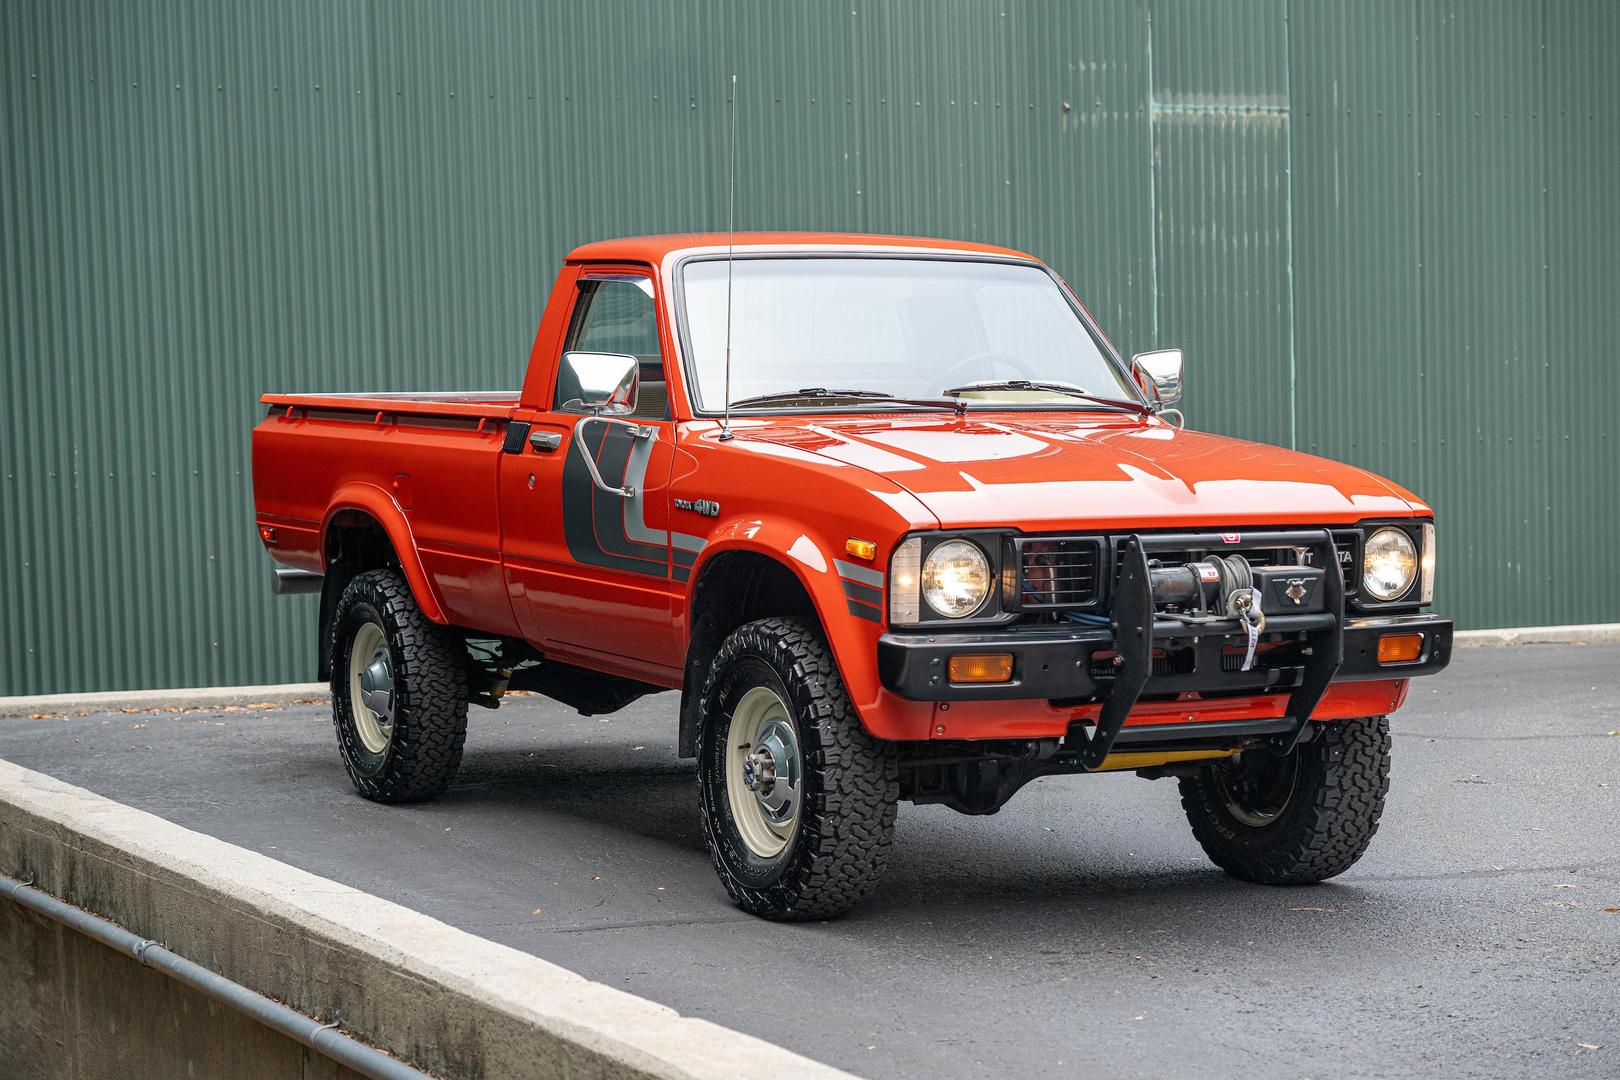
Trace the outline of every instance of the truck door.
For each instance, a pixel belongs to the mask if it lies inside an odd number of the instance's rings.
[[[502,455],[501,499],[508,586],[527,639],[560,656],[615,658],[613,666],[628,674],[678,673],[681,661],[673,623],[675,585],[671,579],[669,486],[674,439],[653,279],[644,267],[584,270],[575,281],[573,306],[561,351],[613,352],[637,356],[641,379],[636,409],[628,417],[640,430],[594,420],[579,428],[583,412],[567,406],[575,397],[566,370],[558,373],[548,407],[521,411],[515,419],[530,426],[520,451]],[[597,486],[583,456],[590,455],[607,486],[632,489],[628,497]]]

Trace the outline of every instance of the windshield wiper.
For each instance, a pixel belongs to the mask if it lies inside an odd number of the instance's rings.
[[[965,403],[958,400],[919,398],[903,398],[879,391],[853,389],[849,390],[818,387],[810,387],[792,391],[779,391],[741,399],[731,402],[732,408],[790,402],[799,399],[844,399],[854,401],[873,401],[948,410],[960,413],[965,410]]]
[[[1105,406],[1134,412],[1143,415],[1153,415],[1153,410],[1141,403],[1093,395],[1081,388],[1068,383],[1012,379],[1008,380],[986,380],[944,390],[942,394],[955,397],[967,393],[982,391],[1011,390],[1038,391],[1057,393]]]

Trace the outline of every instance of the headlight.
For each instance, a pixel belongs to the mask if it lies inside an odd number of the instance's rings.
[[[990,591],[991,579],[989,564],[984,552],[975,544],[962,540],[950,540],[935,546],[923,562],[922,573],[923,598],[936,613],[951,618],[961,618],[971,615],[982,606]]]
[[[1398,528],[1386,527],[1375,530],[1368,538],[1364,547],[1363,570],[1363,586],[1372,597],[1382,601],[1394,600],[1403,595],[1410,589],[1418,570],[1418,555],[1412,540],[1406,532]]]

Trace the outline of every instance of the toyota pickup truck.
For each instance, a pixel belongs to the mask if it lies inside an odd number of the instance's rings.
[[[671,727],[680,755],[696,759],[697,799],[713,864],[735,904],[770,920],[837,917],[868,894],[883,873],[901,800],[990,815],[1035,777],[1116,773],[1175,780],[1194,835],[1214,864],[1245,880],[1278,885],[1316,882],[1343,872],[1364,853],[1384,808],[1391,746],[1387,716],[1404,702],[1411,678],[1441,671],[1451,656],[1452,622],[1428,611],[1436,576],[1433,513],[1415,494],[1358,468],[1283,449],[1183,429],[1181,351],[1157,349],[1125,362],[1071,289],[1039,259],[1004,248],[929,239],[762,233],[641,238],[584,244],[567,256],[545,308],[517,393],[266,394],[252,441],[256,520],[278,592],[319,592],[319,673],[330,682],[338,748],[355,788],[382,803],[430,798],[450,784],[461,759],[469,704],[494,707],[512,690],[542,693],[587,715],[611,712],[649,693],[680,691]]]

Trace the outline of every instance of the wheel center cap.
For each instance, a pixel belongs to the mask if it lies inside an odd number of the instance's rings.
[[[797,742],[790,727],[774,720],[764,726],[743,763],[743,780],[771,822],[784,822],[791,818],[798,804],[799,770]]]
[[[362,704],[376,717],[379,725],[385,728],[391,726],[394,706],[393,682],[387,649],[379,649],[370,664],[361,671],[360,678]]]
[[[759,746],[749,754],[743,765],[744,779],[749,789],[758,792],[769,789],[776,779],[774,759],[768,749]]]

